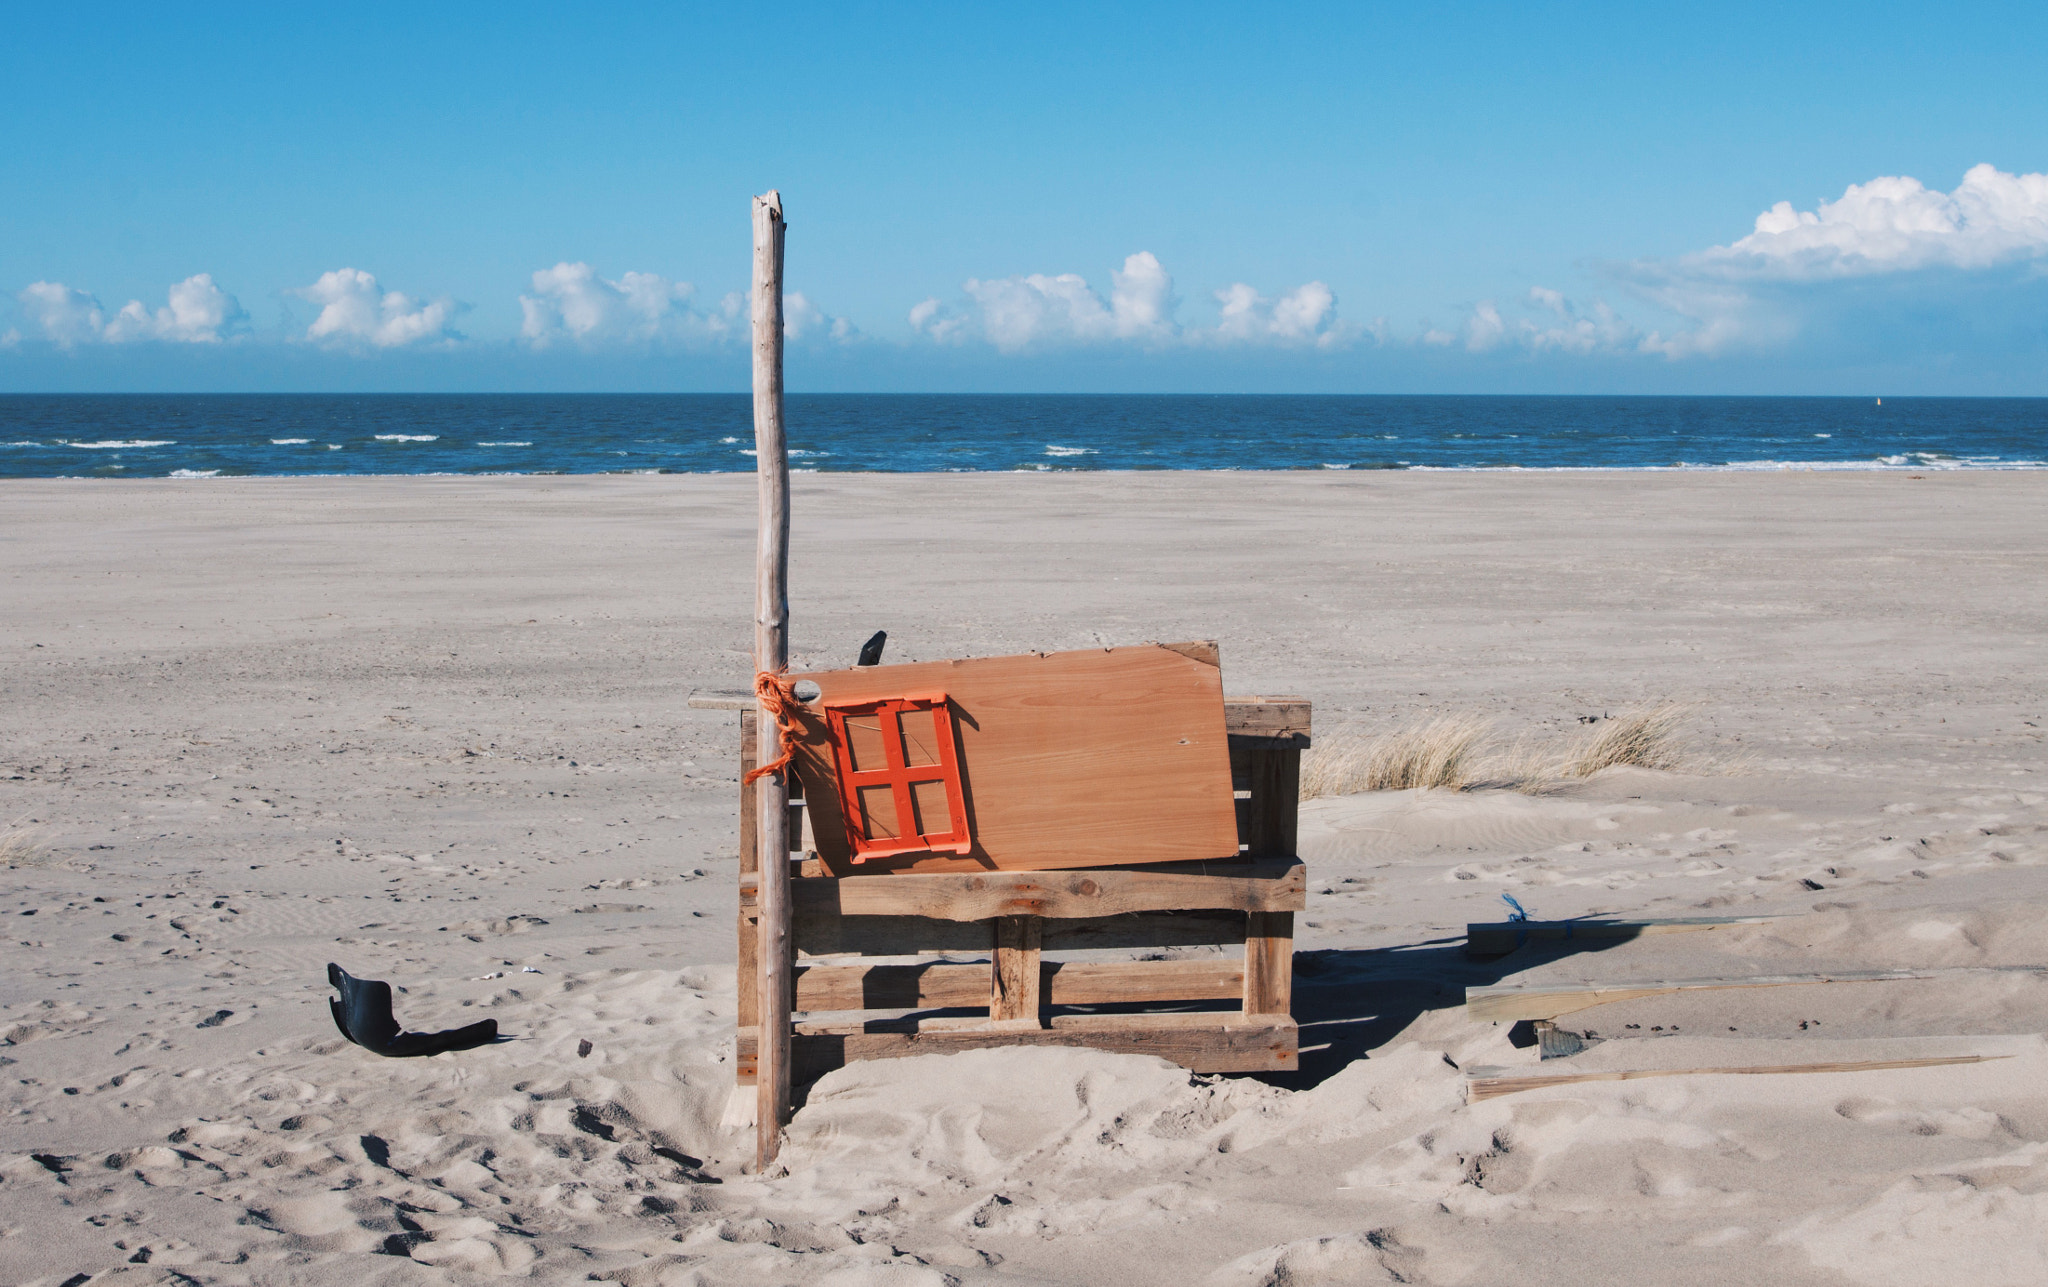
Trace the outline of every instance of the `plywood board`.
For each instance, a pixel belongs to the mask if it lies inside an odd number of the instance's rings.
[[[1134,647],[888,666],[791,676],[818,685],[820,695],[800,708],[795,770],[802,783],[820,859],[834,876],[893,871],[1040,870],[1235,858],[1239,844],[1219,669],[1212,649],[1142,644]],[[974,843],[968,854],[912,854],[851,864],[824,704],[932,692],[944,692],[952,705],[965,802]]]

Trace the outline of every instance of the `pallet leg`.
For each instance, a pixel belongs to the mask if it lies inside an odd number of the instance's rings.
[[[998,917],[994,921],[994,940],[992,956],[990,1018],[992,1023],[1033,1027],[1042,1026],[1041,1003],[1041,958],[1042,920],[1035,915]]]
[[[1247,914],[1247,935],[1245,944],[1244,991],[1243,1010],[1248,1015],[1287,1015],[1291,1013],[1291,996],[1293,941],[1293,912],[1253,912]]]

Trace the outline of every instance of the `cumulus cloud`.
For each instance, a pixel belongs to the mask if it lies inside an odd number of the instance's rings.
[[[1113,271],[1106,298],[1078,274],[1030,274],[997,279],[970,279],[963,286],[964,299],[953,306],[931,297],[910,310],[911,329],[942,344],[982,340],[1007,353],[1043,348],[1120,344],[1156,349],[1173,345],[1270,343],[1330,345],[1347,335],[1337,324],[1335,294],[1322,282],[1312,282],[1269,300],[1242,282],[1214,292],[1221,313],[1215,327],[1186,327],[1178,322],[1173,279],[1153,253],[1142,251],[1128,256],[1120,270]]]
[[[1464,347],[1475,354],[1506,349],[1538,354],[1551,352],[1581,355],[1635,351],[1641,347],[1642,333],[1619,316],[1603,299],[1584,307],[1553,288],[1531,287],[1522,305],[1525,315],[1506,316],[1494,300],[1479,301],[1463,328]],[[1444,345],[1456,344],[1459,335],[1431,329],[1422,336],[1425,343]]]
[[[1862,184],[1851,184],[1837,201],[1820,201],[1813,211],[1800,211],[1784,200],[1756,217],[1753,232],[1729,245],[1712,248],[1701,256],[1699,265],[1736,273],[1799,279],[1906,271],[1931,267],[1982,269],[2013,260],[2048,256],[2048,174],[2008,174],[1989,164],[1977,164],[1948,194],[1929,188],[1910,176],[1883,176]]]
[[[810,338],[823,338],[842,343],[851,341],[858,336],[858,330],[849,319],[824,313],[800,291],[787,293],[784,300],[784,334],[789,341],[798,342]]]
[[[521,294],[523,340],[539,349],[566,341],[588,348],[659,344],[705,346],[746,339],[748,297],[739,291],[727,294],[716,309],[699,311],[691,306],[694,286],[650,273],[628,271],[616,280],[600,277],[589,264],[564,262],[532,274],[532,294]],[[849,320],[826,314],[801,292],[789,292],[784,299],[784,332],[792,342],[815,337],[844,342],[858,334]]]
[[[95,295],[59,283],[39,280],[20,291],[16,297],[29,321],[41,330],[43,338],[64,348],[95,343],[121,343],[150,340],[179,343],[219,343],[246,315],[236,300],[218,287],[209,274],[200,273],[169,287],[167,306],[151,310],[138,300],[131,300],[109,319]]]
[[[1285,344],[1310,344],[1328,349],[1351,337],[1336,321],[1336,294],[1322,281],[1311,281],[1273,300],[1266,299],[1247,283],[1236,283],[1215,293],[1221,317],[1210,335],[1222,342],[1277,342]]]
[[[325,272],[314,284],[290,292],[319,306],[321,310],[304,335],[307,340],[332,346],[390,348],[453,342],[464,338],[450,326],[454,317],[463,307],[448,299],[421,301],[396,290],[384,291],[372,274],[351,267]]]
[[[689,282],[674,282],[655,274],[629,271],[616,280],[600,278],[587,262],[564,262],[532,274],[532,294],[521,294],[522,337],[538,348],[567,339],[590,346],[607,343],[648,341],[689,328],[693,314],[686,304],[695,290]],[[725,318],[708,318],[712,332],[727,328]]]
[[[1641,261],[1616,267],[1614,274],[1650,302],[1680,316],[1686,323],[1670,333],[1654,329],[1638,341],[1640,350],[1676,359],[1786,343],[1817,313],[1850,307],[1829,284],[1884,277],[1910,282],[1927,274],[1927,300],[1938,305],[1946,291],[1939,274],[1960,272],[1983,278],[2018,269],[2023,277],[2035,275],[2048,257],[2048,174],[2012,174],[1981,163],[1971,168],[1952,192],[1940,192],[1909,176],[1883,176],[1847,187],[1840,198],[1803,211],[1783,200],[1756,216],[1751,233],[1732,242],[1671,260]]]

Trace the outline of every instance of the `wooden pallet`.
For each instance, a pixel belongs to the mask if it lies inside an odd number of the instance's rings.
[[[799,1083],[852,1060],[1014,1045],[1076,1046],[1161,1056],[1201,1072],[1289,1071],[1298,1065],[1298,1030],[1291,1014],[1293,916],[1305,907],[1306,875],[1295,852],[1300,753],[1309,743],[1310,704],[1302,698],[1228,698],[1225,705],[1241,852],[1237,859],[1048,871],[904,873],[831,877],[816,859],[792,856],[794,971],[792,1073]],[[756,1081],[758,933],[754,787],[741,786],[739,855],[737,1080]],[[1241,956],[1188,960],[1046,960],[1043,953],[1082,949],[1139,949],[1242,944]],[[693,698],[692,706],[740,708],[742,776],[756,764],[756,716],[749,699]],[[1102,1006],[1155,1007],[1138,1013],[1089,1013]],[[801,805],[792,803],[791,837],[802,835]],[[1232,1009],[1188,1010],[1190,1003],[1236,1002]],[[944,954],[979,958],[914,960]]]

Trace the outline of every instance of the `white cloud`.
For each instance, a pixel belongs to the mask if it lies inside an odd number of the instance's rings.
[[[699,311],[689,306],[695,290],[688,282],[673,282],[656,274],[628,271],[615,280],[600,277],[589,264],[564,262],[532,274],[532,294],[521,294],[522,338],[538,349],[567,340],[586,348],[655,344],[708,345],[747,340],[748,295],[737,291],[726,294],[717,310]],[[848,341],[858,333],[850,321],[824,313],[801,292],[789,292],[784,298],[784,333],[792,342],[821,336],[836,341]]]
[[[964,300],[952,307],[933,297],[914,306],[908,317],[913,330],[943,344],[982,339],[1006,354],[1042,348],[1127,344],[1156,349],[1172,345],[1313,344],[1328,347],[1350,335],[1337,323],[1335,294],[1322,282],[1311,282],[1270,301],[1242,282],[1214,292],[1221,313],[1214,327],[1185,327],[1177,321],[1173,278],[1150,251],[1128,255],[1121,269],[1113,272],[1107,298],[1077,274],[1030,274],[997,279],[971,279],[963,284]]]
[[[1531,287],[1523,304],[1529,316],[1510,316],[1493,300],[1479,301],[1464,324],[1462,334],[1464,346],[1469,352],[1516,351],[1535,354],[1557,352],[1581,355],[1638,351],[1642,345],[1642,333],[1622,319],[1604,300],[1584,308],[1553,288]],[[1459,334],[1429,328],[1421,337],[1423,343],[1447,347],[1459,341]]]
[[[31,323],[41,328],[44,338],[64,348],[93,343],[119,343],[147,340],[186,343],[219,343],[227,331],[246,316],[236,300],[218,287],[209,274],[199,273],[168,288],[168,306],[151,311],[140,300],[131,300],[109,320],[95,295],[54,282],[37,281],[16,296]]]
[[[463,338],[449,324],[463,307],[449,300],[419,301],[399,291],[383,291],[372,274],[349,267],[324,273],[314,284],[290,292],[321,307],[321,311],[304,335],[307,340],[338,346],[367,345],[381,349],[450,342]]]
[[[964,317],[930,299],[912,309],[912,327],[941,341],[959,341],[977,335],[1007,353],[1029,348],[1089,344],[1121,340],[1160,343],[1174,336],[1172,280],[1149,251],[1129,255],[1122,269],[1112,273],[1112,290],[1107,301],[1078,274],[1035,274],[997,279],[971,279],[963,284],[969,311]]]
[[[564,262],[532,274],[533,293],[520,295],[523,318],[521,336],[537,348],[565,339],[591,346],[607,343],[642,342],[689,330],[694,316],[686,303],[695,290],[688,282],[672,282],[656,274],[628,271],[616,280],[599,278],[589,264]],[[721,318],[713,318],[711,330],[724,330],[728,324]]]
[[[1951,193],[1936,191],[1909,176],[1885,176],[1847,187],[1841,199],[1819,202],[1814,211],[1800,211],[1784,200],[1756,217],[1753,232],[1729,245],[1712,248],[1698,257],[1698,265],[1732,272],[1794,279],[1904,271],[1932,267],[1980,269],[2016,259],[2048,255],[2048,174],[2010,174],[1983,163],[1971,168]]]
[[[1827,284],[1879,276],[1914,281],[1910,274],[1936,272],[1986,274],[2000,269],[2034,273],[2048,256],[2048,174],[2011,174],[1982,163],[1971,168],[1952,192],[1940,192],[1909,176],[1883,176],[1847,187],[1841,198],[1802,212],[1783,200],[1757,216],[1748,236],[1672,260],[1635,262],[1614,272],[1647,300],[1682,317],[1687,324],[1670,333],[1653,329],[1638,342],[1641,351],[1680,359],[1790,343],[1813,315],[1869,307],[1849,302]],[[1939,308],[1953,292],[1940,278],[1929,278],[1923,300]]]
[[[1221,342],[1272,342],[1332,347],[1349,338],[1347,331],[1336,322],[1336,294],[1322,281],[1312,281],[1269,301],[1248,284],[1237,283],[1214,293],[1220,312],[1219,322],[1209,335]]]

